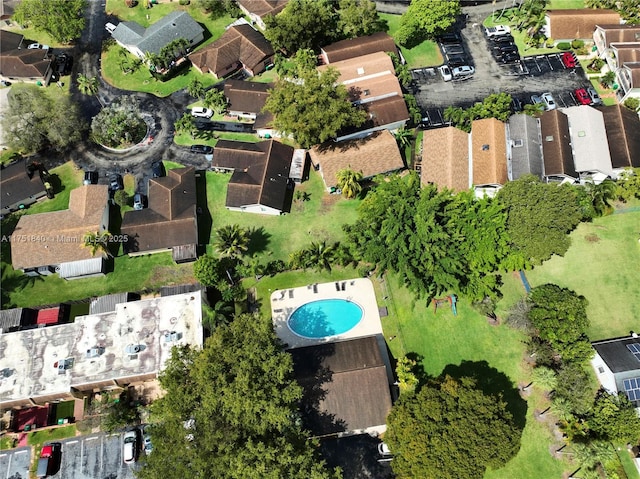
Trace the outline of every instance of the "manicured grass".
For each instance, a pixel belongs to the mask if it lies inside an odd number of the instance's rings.
[[[256,135],[248,133],[217,132],[209,131],[198,131],[194,137],[192,137],[187,133],[182,133],[175,135],[174,140],[176,144],[186,146],[197,144],[203,144],[213,146],[215,146],[218,140],[223,139],[250,142],[263,141]]]
[[[584,0],[550,0],[546,8],[547,10],[560,9],[580,9],[585,8],[585,4]]]
[[[428,40],[411,49],[400,47],[402,53],[410,69],[416,68],[441,65],[443,61],[442,55],[436,42]],[[388,28],[387,33],[393,37],[400,26],[401,15],[385,14],[380,14],[379,17],[387,21]]]
[[[274,82],[279,78],[274,67],[270,70],[266,71],[259,75],[252,77],[247,80],[261,83],[267,83]]]
[[[295,188],[309,194],[309,200],[292,206],[289,214],[278,216],[261,215],[227,210],[225,206],[229,174],[207,172],[207,202],[213,224],[209,243],[214,243],[215,229],[228,224],[238,224],[244,228],[264,229],[262,247],[249,252],[263,256],[266,261],[279,259],[287,260],[290,253],[305,247],[311,243],[325,240],[329,243],[341,240],[344,236],[342,224],[356,222],[357,210],[360,200],[347,200],[339,196],[327,194],[319,174],[312,170],[308,180]]]
[[[618,103],[616,99],[615,94],[612,89],[604,88],[598,79],[591,79],[590,81],[593,86],[601,97],[604,105],[609,106],[615,105]]]
[[[632,330],[637,330],[640,313],[640,283],[637,278],[640,267],[640,247],[639,238],[640,210],[595,219],[592,223],[581,224],[571,235],[572,245],[564,257],[555,257],[526,274],[532,287],[549,282],[569,288],[586,297],[589,302],[587,311],[591,324],[589,331],[589,339],[594,340],[626,335]]]
[[[76,435],[76,425],[70,425],[68,426],[59,427],[27,433],[27,443],[32,446],[36,446],[36,450],[39,454],[39,446],[47,442],[73,437]]]
[[[166,160],[163,160],[163,163],[166,170],[175,169],[184,167],[185,166],[179,163]]]
[[[511,33],[519,50],[521,56],[528,56],[560,52],[561,50],[555,48],[549,48],[545,47],[539,48],[535,48],[526,44],[526,31],[518,31],[510,20],[511,17],[510,10],[505,11],[505,14],[499,18],[501,11],[496,9],[495,17],[491,16],[487,17],[483,23],[484,26],[507,25],[511,26]]]
[[[49,173],[53,176],[52,185],[54,187],[55,195],[54,199],[45,199],[30,207],[26,210],[26,214],[34,214],[68,209],[70,192],[82,184],[83,178],[83,171],[76,166],[73,162],[70,161],[49,171]]]
[[[171,79],[163,82],[154,78],[145,65],[141,65],[137,70],[132,73],[123,74],[118,62],[122,59],[119,52],[124,50],[115,43],[109,47],[106,51],[102,53],[102,73],[105,80],[114,86],[126,90],[145,92],[151,93],[160,97],[165,97],[176,91],[186,88],[194,78],[198,78],[202,83],[206,87],[216,84],[220,81],[208,74],[201,74],[195,70],[193,66],[183,70]],[[134,59],[132,55],[126,51],[126,56],[128,60]]]
[[[382,320],[385,337],[392,354],[396,359],[407,353],[418,354],[426,374],[439,376],[447,366],[457,366],[466,361],[478,363],[486,361],[489,368],[494,368],[508,377],[514,389],[519,384],[529,384],[528,370],[523,370],[524,336],[504,325],[492,326],[464,300],[458,300],[458,315],[454,317],[449,307],[443,307],[434,314],[432,307],[415,298],[406,288],[398,284],[397,278],[388,275],[385,281],[374,280],[378,290],[378,299],[388,297],[384,304],[388,307],[389,315]],[[534,418],[534,411],[544,409],[543,397],[534,393],[528,398],[526,421],[519,453],[504,467],[495,471],[488,471],[484,478],[495,479],[561,477],[570,467],[563,462],[553,459],[548,450],[551,439],[549,429]]]
[[[640,479],[640,474],[634,463],[634,461],[631,455],[627,450],[625,445],[620,445],[617,449],[617,453],[628,479]]]
[[[46,45],[52,48],[65,47],[69,47],[69,45],[65,45],[58,42],[46,32],[38,30],[32,27],[23,28],[19,26],[10,26],[5,29],[7,30],[24,36],[23,48],[24,48],[31,43],[38,43]]]

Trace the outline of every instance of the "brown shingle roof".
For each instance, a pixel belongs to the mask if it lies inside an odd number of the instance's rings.
[[[310,156],[313,163],[320,166],[325,183],[327,187],[336,186],[337,182],[336,176],[339,171],[347,168],[362,172],[364,178],[370,178],[377,175],[403,169],[405,166],[401,156],[395,139],[390,132],[383,130],[363,139],[352,140],[338,143],[329,143],[313,148],[310,152]]]
[[[24,159],[0,169],[0,188],[1,208],[8,207],[18,202],[31,196],[40,197],[46,193],[43,183],[37,170],[30,179],[26,169],[26,161]]]
[[[616,51],[616,55],[620,66],[626,63],[640,62],[640,42],[636,42],[632,43],[613,43],[609,46]]]
[[[5,53],[10,51],[19,49],[21,47],[24,37],[23,35],[12,32],[5,30],[0,30],[0,53]]]
[[[385,52],[377,52],[359,57],[333,63],[330,65],[323,65],[318,67],[318,71],[323,71],[329,68],[335,68],[340,74],[339,81],[348,87],[355,84],[363,88],[367,87],[360,85],[370,79],[375,78],[384,73],[395,76],[395,71],[391,58]],[[395,92],[395,85],[393,89]]]
[[[204,73],[211,72],[217,76],[221,75],[237,62],[241,62],[245,68],[255,72],[260,72],[264,71],[265,61],[275,54],[271,45],[262,34],[249,25],[243,24],[231,27],[217,40],[204,48],[191,54],[189,58],[194,65]]]
[[[228,100],[228,111],[237,111],[257,114],[262,110],[269,95],[268,90],[273,88],[272,83],[263,83],[233,80],[226,80],[224,87],[224,93]]]
[[[407,121],[409,117],[407,106],[402,96],[393,96],[361,105],[368,114],[369,118],[364,125],[360,127],[361,130],[367,127],[376,127],[400,121]]]
[[[196,194],[195,171],[193,167],[170,169],[166,177],[154,178],[149,180],[148,196],[149,200],[149,207],[143,210],[126,212],[123,219],[121,230],[122,234],[129,236],[129,241],[123,246],[126,253],[161,250],[184,245],[197,243],[197,234],[195,210],[196,204]]]
[[[262,17],[269,14],[271,15],[275,15],[281,11],[287,4],[288,0],[237,0],[239,5],[248,11],[258,16]]]
[[[623,69],[622,71],[625,75],[628,74],[630,79],[630,84],[631,88],[640,88],[640,62],[628,62],[623,65]]]
[[[70,192],[69,209],[60,211],[21,216],[12,236],[17,240],[12,242],[12,263],[15,269],[21,269],[52,265],[58,265],[62,263],[93,258],[89,248],[82,247],[84,235],[88,232],[95,233],[109,226],[101,224],[108,198],[108,187],[104,185],[84,185]]]
[[[551,110],[543,113],[540,117],[540,122],[543,152],[544,168],[544,172],[545,176],[560,176],[564,175],[577,178],[577,174],[574,167],[570,141],[568,119],[566,115],[558,110]]]
[[[472,152],[473,176],[472,181],[474,185],[504,184],[508,181],[506,150],[506,132],[504,123],[494,118],[488,118],[489,119],[476,120],[472,122],[471,138],[472,144]]]
[[[597,24],[613,24],[620,23],[620,15],[613,10],[603,9],[568,9],[566,10],[548,10],[547,15],[549,20],[550,28],[549,37],[556,39],[586,39],[591,38]]]
[[[385,424],[387,416],[391,408],[391,400],[386,369],[375,337],[367,337],[357,339],[288,350],[294,361],[294,375],[303,388],[304,420],[315,435],[354,431]]]
[[[384,32],[379,32],[372,35],[343,40],[324,47],[321,50],[329,64],[378,52],[393,52],[397,55],[398,51],[393,38]]]
[[[44,78],[47,74],[51,66],[52,60],[47,50],[37,49],[25,49],[23,50],[14,50],[0,55],[0,75],[9,78]]]
[[[227,191],[226,206],[237,208],[258,204],[276,209],[281,211],[285,209],[285,201],[290,167],[293,154],[293,148],[273,140],[264,141],[256,143],[242,142],[227,140],[220,140],[216,145],[212,162],[212,166],[234,169]]]
[[[640,25],[612,24],[598,24],[597,26],[604,32],[606,41],[605,47],[609,47],[610,43],[623,43],[640,41]]]
[[[626,108],[619,105],[608,106],[601,109],[604,119],[606,131],[613,168],[640,167],[640,119],[637,114]]]
[[[423,148],[421,172],[421,184],[434,183],[440,188],[447,188],[457,192],[469,189],[469,152],[468,148],[469,134],[451,126],[444,128],[425,131],[423,137]]]

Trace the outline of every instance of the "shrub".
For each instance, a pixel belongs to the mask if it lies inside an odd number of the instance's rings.
[[[600,58],[595,58],[588,66],[588,70],[592,72],[600,72],[601,68],[604,66],[605,62],[604,60]]]
[[[583,40],[580,40],[576,39],[571,42],[571,45],[573,49],[578,49],[584,47],[585,44]]]
[[[561,42],[557,44],[556,47],[561,50],[566,51],[571,49],[571,44],[567,42]]]
[[[555,44],[555,40],[552,38],[548,38],[545,43],[547,48],[553,48]]]
[[[626,100],[623,104],[625,107],[633,111],[637,111],[640,107],[640,99],[631,97]]]

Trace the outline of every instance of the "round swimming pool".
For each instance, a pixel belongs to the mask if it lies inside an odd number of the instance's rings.
[[[323,299],[304,304],[295,310],[288,319],[288,326],[295,334],[307,338],[322,338],[342,334],[354,328],[363,318],[363,310],[359,305],[353,302],[341,299]]]

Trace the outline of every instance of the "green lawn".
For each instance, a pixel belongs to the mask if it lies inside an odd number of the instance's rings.
[[[27,443],[32,446],[36,446],[36,450],[39,454],[39,446],[47,442],[76,436],[76,426],[74,425],[60,427],[47,429],[28,433],[27,436]]]
[[[640,270],[640,210],[595,219],[592,223],[581,224],[571,235],[572,245],[564,257],[554,257],[542,265],[527,273],[530,284],[534,286],[549,282],[569,288],[586,297],[589,302],[587,310],[591,324],[589,335],[591,340],[627,335],[630,330],[637,330],[640,316],[640,282],[637,275]]]
[[[437,43],[432,41],[424,41],[416,47],[409,49],[400,46],[400,48],[409,68],[415,68],[442,65],[443,59]],[[388,35],[394,36],[400,25],[401,15],[385,14],[379,14],[380,18],[386,20],[388,25]]]
[[[491,15],[487,17],[483,23],[484,26],[507,25],[511,26],[511,33],[519,50],[521,56],[528,56],[551,53],[560,52],[560,50],[556,48],[549,48],[545,47],[541,48],[534,48],[527,45],[525,40],[526,34],[523,30],[522,32],[514,28],[513,23],[509,21],[510,15],[509,16],[510,11],[508,9],[502,17],[498,19],[501,12],[496,8],[495,19]]]
[[[207,199],[209,211],[213,223],[210,243],[214,241],[215,229],[228,224],[238,224],[243,227],[259,229],[263,228],[263,245],[254,252],[264,257],[267,261],[276,259],[287,260],[290,253],[305,247],[312,241],[323,241],[332,242],[341,240],[344,236],[342,224],[356,222],[359,200],[348,200],[336,195],[329,195],[325,192],[324,185],[319,174],[312,170],[308,181],[295,188],[309,194],[309,200],[292,206],[289,214],[278,216],[261,215],[227,210],[225,204],[229,174],[207,172]]]
[[[38,30],[32,27],[23,28],[19,26],[10,26],[5,29],[7,30],[24,36],[23,48],[29,44],[35,42],[47,45],[52,48],[65,47],[69,47],[69,45],[65,45],[60,43],[55,40],[46,32]]]
[[[182,133],[175,135],[174,140],[176,144],[186,146],[197,144],[203,144],[213,146],[221,139],[251,142],[257,142],[262,140],[257,135],[248,133],[242,133],[203,131],[197,131],[199,132],[193,137],[187,133]]]
[[[585,8],[585,4],[584,0],[550,0],[547,6],[547,10],[560,9],[580,9]]]
[[[63,210],[68,208],[70,191],[82,185],[83,177],[83,171],[76,166],[73,162],[70,161],[49,171],[53,178],[51,182],[55,192],[55,197],[52,199],[45,199],[28,208],[25,214],[34,214],[54,211]]]
[[[615,105],[618,103],[616,99],[615,94],[612,89],[604,88],[598,79],[591,79],[590,81],[593,86],[601,97],[604,105],[609,106]]]

